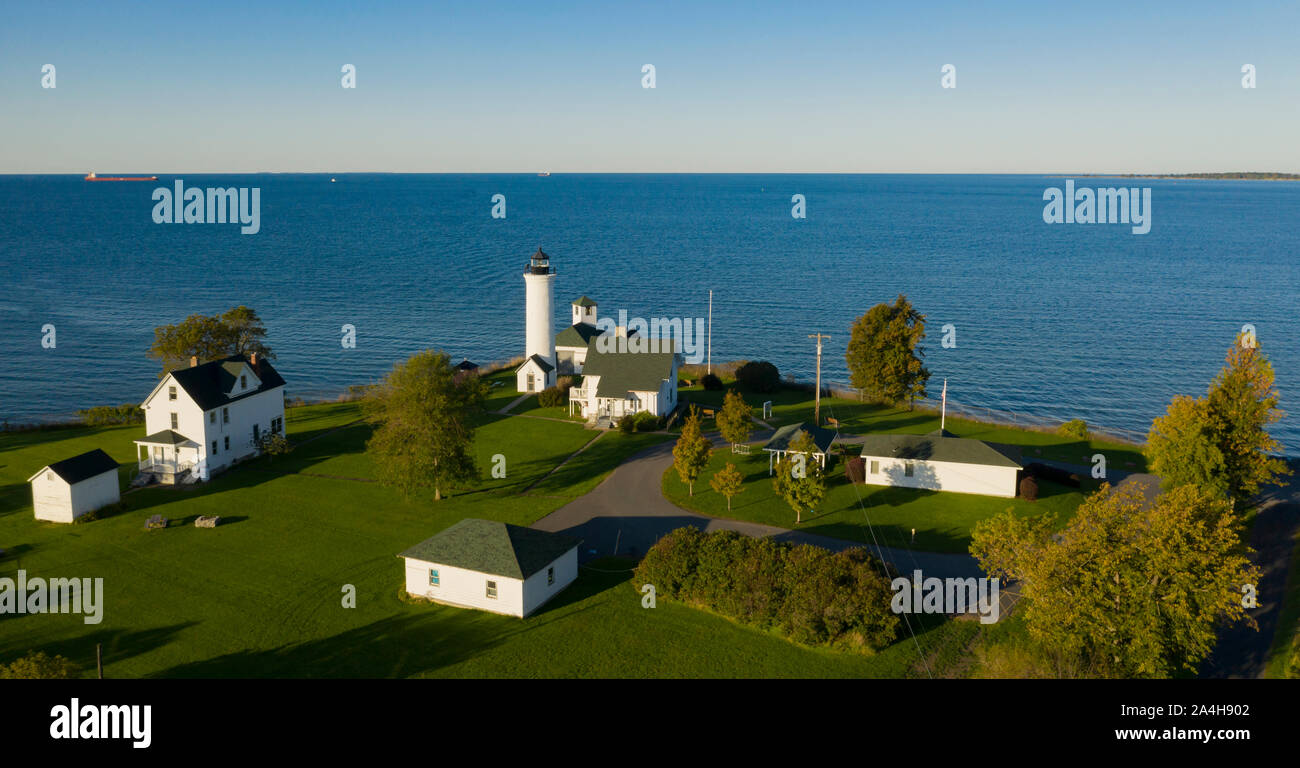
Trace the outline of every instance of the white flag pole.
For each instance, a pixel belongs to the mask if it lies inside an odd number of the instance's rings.
[[[945,430],[946,422],[946,404],[947,382],[945,378],[942,393],[941,418],[941,431]]]

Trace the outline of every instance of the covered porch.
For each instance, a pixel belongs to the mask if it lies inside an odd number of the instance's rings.
[[[196,469],[201,457],[199,444],[172,430],[165,430],[134,441],[137,447],[138,479],[141,484],[152,482],[163,484],[176,484],[197,478]]]

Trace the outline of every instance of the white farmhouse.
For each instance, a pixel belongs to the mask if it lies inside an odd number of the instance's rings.
[[[586,355],[581,386],[570,388],[570,408],[598,425],[643,411],[659,417],[669,414],[676,408],[678,400],[678,372],[683,358],[670,341],[630,338],[623,336],[607,338],[603,335],[591,339]]]
[[[492,521],[468,518],[399,554],[405,561],[406,592],[450,605],[521,617],[530,615],[576,579],[578,540],[564,535]]]
[[[32,489],[35,519],[69,524],[82,515],[120,501],[118,463],[99,448],[46,466],[28,479]]]
[[[193,357],[190,367],[172,371],[163,378],[140,406],[145,412],[146,438],[136,440],[140,474],[137,482],[183,483],[206,480],[235,461],[257,455],[263,437],[284,432],[284,381],[269,362],[254,354],[249,358],[237,355],[201,364]]]
[[[865,483],[870,484],[979,494],[1006,497],[1016,497],[1018,473],[1024,468],[1020,463],[987,443],[978,440],[959,438],[943,430],[924,435],[888,434],[870,434],[865,437],[861,454],[865,464]]]

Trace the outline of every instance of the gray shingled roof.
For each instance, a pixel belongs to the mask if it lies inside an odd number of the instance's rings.
[[[115,471],[118,467],[118,463],[102,450],[97,448],[82,454],[50,464],[34,474],[32,478],[37,476],[47,469],[52,471],[69,484],[74,484],[110,471]]]
[[[285,385],[281,375],[263,358],[255,365],[241,355],[234,355],[195,366],[177,369],[170,372],[175,380],[200,407],[205,411]],[[262,383],[257,389],[231,397],[226,396],[234,387],[239,371],[244,363],[248,364]]]
[[[600,351],[599,336],[589,343],[583,370],[583,377],[599,376],[598,397],[621,398],[631,391],[658,392],[663,381],[672,378],[675,352],[663,351],[656,352],[624,350]],[[660,349],[671,343],[665,340],[658,345]],[[650,347],[650,340],[645,341]]]
[[[155,445],[182,445],[191,441],[181,433],[168,429],[166,429],[147,436],[133,442]]]
[[[601,331],[597,326],[587,323],[578,323],[563,330],[556,335],[555,342],[556,347],[578,347],[583,348],[587,347],[590,340],[600,335]]]
[[[864,457],[878,457],[1021,468],[1021,464],[984,442],[979,440],[947,436],[936,432],[925,435],[891,434],[870,434],[865,437],[861,454]]]
[[[815,444],[822,453],[828,452],[837,433],[830,430],[814,426],[805,422],[780,427],[763,446],[764,450],[781,451],[788,450],[789,443],[795,439],[796,434],[800,431],[808,432],[812,437]]]
[[[525,579],[541,570],[578,545],[580,540],[565,535],[475,518],[467,518],[401,553],[401,557],[515,579]]]
[[[516,372],[522,369],[529,361],[533,361],[541,368],[543,372],[549,372],[554,370],[554,366],[549,363],[539,355],[535,354],[524,360],[526,361],[516,369]]]

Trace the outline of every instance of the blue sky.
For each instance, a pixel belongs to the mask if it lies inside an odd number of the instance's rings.
[[[550,3],[223,2],[214,4],[9,2],[0,31],[0,172],[138,171],[142,172],[363,171],[458,172],[1164,172],[1207,170],[1300,170],[1300,59],[1294,37],[1300,26],[1300,3],[1202,2],[968,3]],[[1249,62],[1257,67],[1258,88],[1242,89],[1240,67]],[[940,88],[940,66],[957,66],[957,89]],[[357,66],[357,89],[342,89],[340,67]],[[57,89],[41,89],[41,66],[57,67]],[[657,68],[657,88],[641,88],[641,65]]]

